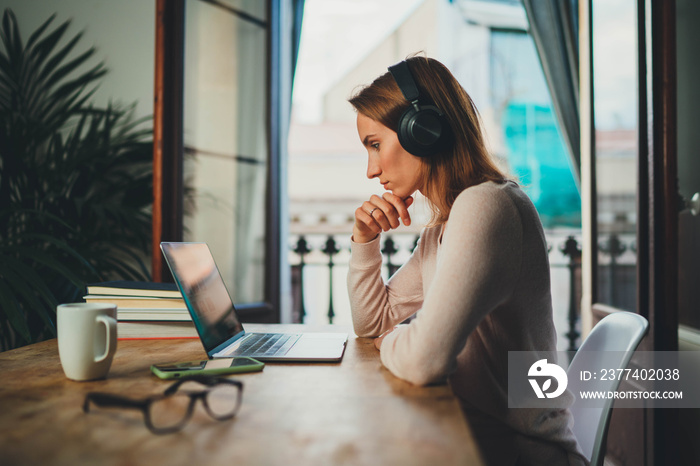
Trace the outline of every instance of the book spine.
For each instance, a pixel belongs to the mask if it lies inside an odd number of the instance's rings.
[[[145,308],[160,309],[181,309],[186,310],[186,306],[183,299],[163,298],[149,298],[141,299],[135,298],[107,297],[94,297],[89,295],[84,297],[86,302],[95,303],[106,303],[115,304],[120,308],[136,308],[141,309]]]
[[[156,321],[125,321],[119,320],[117,326],[117,336],[118,340],[134,339],[153,339],[198,338],[198,335],[192,322]]]

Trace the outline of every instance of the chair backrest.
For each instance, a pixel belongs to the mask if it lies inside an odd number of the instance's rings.
[[[603,367],[613,369],[625,369],[635,350],[648,330],[648,321],[640,315],[628,312],[620,311],[609,315],[602,319],[592,330],[575,355],[568,369],[569,381],[568,387],[576,398],[581,381],[579,375],[584,370],[589,370],[593,367]],[[573,431],[583,452],[590,461],[592,466],[603,465],[601,449],[606,437],[613,400],[605,400],[603,406],[594,408],[582,406],[576,400],[571,407],[574,422]],[[586,381],[586,390],[615,391],[620,384],[619,380],[598,380]],[[583,352],[594,352],[584,356]]]

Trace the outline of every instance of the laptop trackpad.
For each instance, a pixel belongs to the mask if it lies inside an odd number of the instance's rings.
[[[347,334],[311,333],[305,333],[293,346],[285,356],[287,357],[315,359],[337,359],[342,356],[347,340]]]

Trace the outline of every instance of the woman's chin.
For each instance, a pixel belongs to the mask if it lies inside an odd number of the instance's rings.
[[[413,194],[414,193],[409,191],[411,190],[400,189],[392,190],[394,189],[388,191],[390,192],[401,199],[405,200],[407,198]]]
[[[402,199],[403,199],[408,196],[407,195],[405,192],[405,190],[398,188],[400,189],[385,188],[387,191],[396,196],[401,198]]]

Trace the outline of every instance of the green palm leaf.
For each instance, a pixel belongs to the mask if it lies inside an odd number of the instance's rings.
[[[55,334],[55,304],[81,298],[85,282],[110,279],[148,280],[150,275],[145,264],[150,250],[150,208],[152,188],[152,149],[151,130],[144,126],[148,119],[135,120],[131,116],[134,108],[119,108],[110,104],[105,108],[95,108],[89,102],[107,69],[102,62],[92,63],[98,51],[93,47],[79,50],[83,34],[69,35],[69,21],[54,25],[55,15],[50,17],[23,43],[14,13],[6,9],[0,25],[0,207],[0,307],[0,350],[14,345],[15,340],[29,342]]]
[[[41,25],[33,32],[27,42],[26,47],[27,49],[31,49],[36,41],[39,39],[49,25],[52,23],[56,16],[56,14],[53,14]]]

